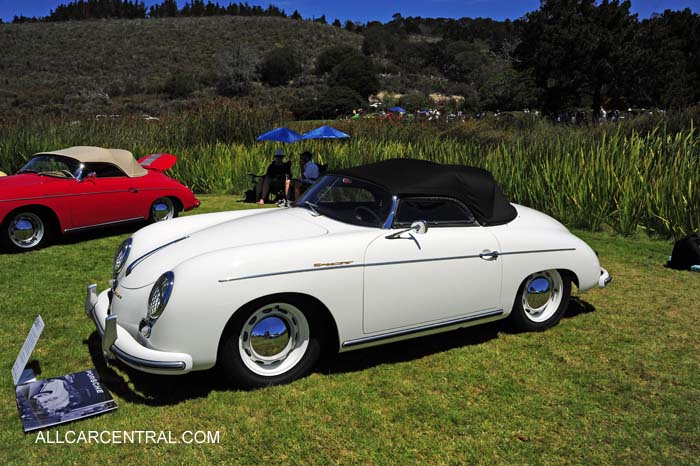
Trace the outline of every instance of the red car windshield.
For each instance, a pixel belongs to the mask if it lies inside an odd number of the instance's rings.
[[[26,173],[35,173],[41,175],[62,178],[78,178],[82,168],[82,164],[77,160],[67,157],[56,155],[39,155],[34,157],[17,172],[17,174]]]

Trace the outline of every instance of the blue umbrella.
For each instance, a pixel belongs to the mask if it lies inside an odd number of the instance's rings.
[[[301,138],[305,140],[310,139],[337,139],[348,138],[351,136],[330,126],[329,126],[325,125],[305,133]]]
[[[406,113],[407,111],[403,108],[399,106],[395,106],[395,107],[388,108],[388,111],[393,112],[402,113]]]
[[[301,140],[302,136],[298,133],[288,128],[284,127],[280,127],[267,132],[257,137],[256,141],[271,141],[291,143]]]

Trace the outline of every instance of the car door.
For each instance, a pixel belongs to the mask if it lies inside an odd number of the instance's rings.
[[[457,201],[446,198],[410,198],[400,200],[393,229],[408,228],[413,221],[424,220],[429,228],[425,234],[405,233],[394,239],[387,238],[391,231],[378,237],[369,244],[365,255],[363,327],[365,333],[381,332],[406,327],[418,327],[483,311],[498,309],[500,305],[501,261],[490,253],[498,251],[497,239],[485,228],[480,226],[466,207]]]
[[[127,177],[118,167],[108,163],[86,163],[83,172],[84,176],[82,180],[76,183],[76,192],[78,196],[73,204],[72,210],[73,228],[81,228],[138,219],[143,217],[143,213],[136,208],[138,193],[132,178]]]

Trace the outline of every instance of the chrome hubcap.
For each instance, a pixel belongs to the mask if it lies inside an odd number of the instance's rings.
[[[251,348],[253,352],[264,357],[274,358],[285,351],[290,341],[290,337],[289,330],[285,321],[277,317],[267,317],[255,324],[250,334],[250,338]]]
[[[44,225],[40,217],[34,213],[27,212],[16,215],[11,221],[8,229],[9,237],[13,244],[21,248],[32,248],[39,244],[44,235]]]
[[[302,358],[306,352],[309,340],[309,326],[305,316],[298,308],[286,303],[273,303],[260,308],[251,315],[241,330],[239,337],[239,352],[242,360],[248,369],[259,375],[268,376],[273,376],[285,373],[294,367]]]
[[[550,270],[548,271],[539,272],[528,277],[523,291],[522,300],[522,304],[527,318],[534,322],[544,322],[555,314],[561,302],[563,293],[563,282],[561,276],[557,270]]]
[[[157,222],[173,218],[174,214],[174,207],[172,201],[168,198],[160,198],[155,201],[152,207],[151,212],[153,220]]]

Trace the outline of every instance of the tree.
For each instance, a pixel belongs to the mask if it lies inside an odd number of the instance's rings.
[[[341,28],[342,26],[342,25],[339,19],[336,18],[333,22],[332,24],[334,27]]]
[[[602,0],[598,3],[594,0],[542,0],[540,9],[528,14],[522,26],[522,41],[514,51],[522,69],[531,69],[537,86],[543,91],[545,111],[552,113],[568,108],[578,106],[586,102],[590,104],[596,114],[605,100],[619,98],[628,72],[625,57],[629,55],[636,24],[636,16],[630,14],[630,1]]]
[[[268,52],[264,57],[260,67],[260,74],[262,81],[273,86],[285,85],[290,81],[301,75],[301,64],[294,49],[287,47],[278,47]]]
[[[661,105],[665,107],[681,107],[700,101],[700,50],[697,45],[700,41],[700,16],[687,9],[682,11],[673,11],[667,10],[663,13],[642,21],[635,39],[636,56],[632,58],[632,68],[636,70],[629,90],[635,97],[636,102],[642,105]]]
[[[433,107],[434,103],[430,96],[421,92],[415,91],[410,93],[402,95],[399,99],[398,105],[404,108],[410,112],[413,112]]]
[[[290,18],[294,20],[302,20],[302,17],[300,13],[295,9]]]
[[[254,50],[249,48],[238,45],[234,47],[226,53],[222,59],[221,71],[217,81],[217,92],[221,95],[230,97],[247,95],[253,89],[253,83],[258,77],[256,68],[257,60],[257,56]]]
[[[317,119],[334,118],[338,116],[350,114],[355,109],[360,108],[367,102],[355,91],[347,87],[339,86],[341,87],[331,87],[318,98],[307,98],[300,101],[296,104],[292,110],[296,118],[301,119]]]
[[[359,51],[353,47],[348,45],[338,45],[323,49],[319,54],[317,58],[315,73],[318,75],[322,75],[326,73],[330,73],[334,67],[338,65],[350,57],[362,55]]]
[[[334,67],[331,75],[330,82],[332,86],[341,87],[347,87],[354,90],[364,98],[368,98],[371,94],[376,93],[379,89],[379,82],[377,72],[374,64],[371,58],[357,54],[349,57]]]

